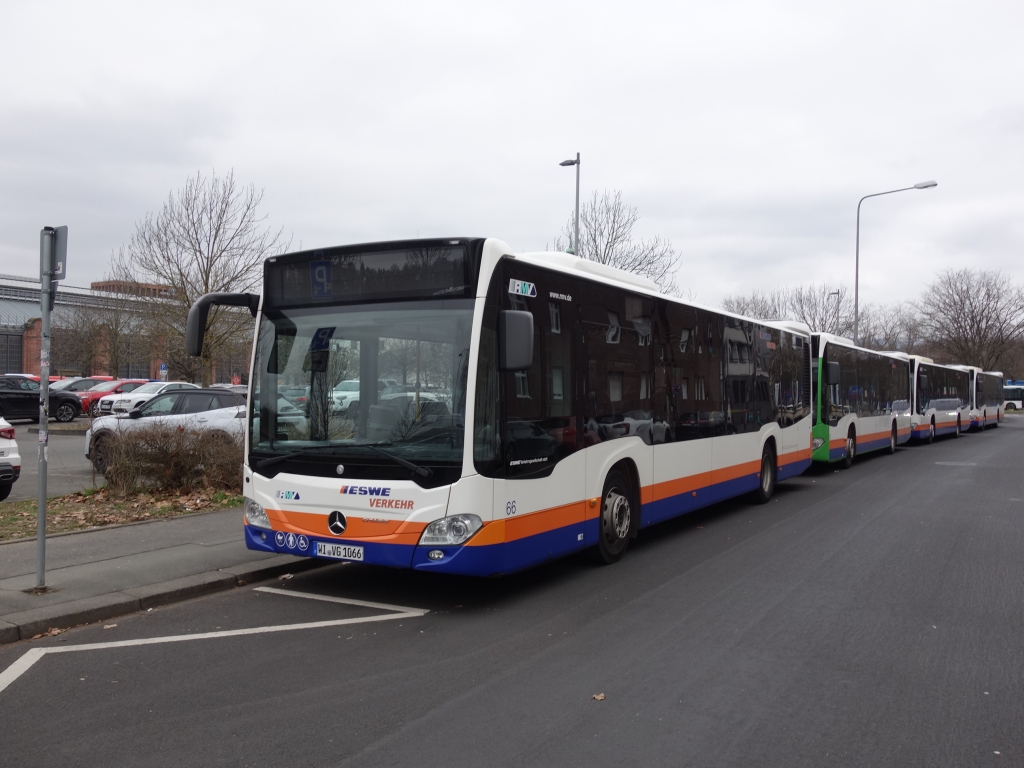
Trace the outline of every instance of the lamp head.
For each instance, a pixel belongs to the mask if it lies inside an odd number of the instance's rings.
[[[931,181],[926,181],[915,184],[914,187],[916,189],[925,189],[935,187],[937,186],[937,182],[933,180],[929,180]]]
[[[573,166],[577,164],[577,160],[573,159],[574,160],[566,160],[561,162],[559,166]]]

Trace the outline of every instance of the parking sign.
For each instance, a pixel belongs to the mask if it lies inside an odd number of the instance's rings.
[[[332,288],[331,267],[331,261],[312,261],[310,265],[311,291],[311,297],[315,299],[320,298],[331,298],[333,294]]]

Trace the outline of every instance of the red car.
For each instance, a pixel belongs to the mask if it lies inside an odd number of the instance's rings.
[[[94,417],[99,416],[98,405],[99,399],[105,395],[130,392],[148,381],[144,379],[131,379],[129,380],[121,380],[105,381],[97,384],[90,389],[77,393],[82,405],[82,411],[87,412]]]

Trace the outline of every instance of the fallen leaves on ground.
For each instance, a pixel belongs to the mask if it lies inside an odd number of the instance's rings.
[[[597,701],[601,701],[605,700],[606,697],[604,693],[593,694],[592,699]]]
[[[67,631],[67,628],[50,628],[45,632],[34,635],[31,639],[38,639],[46,637],[51,637],[56,636],[63,633]]]
[[[161,493],[141,492],[124,497],[120,497],[102,488],[49,499],[47,503],[47,533],[51,534],[79,529],[137,522],[198,512],[239,507],[241,503],[241,495],[235,496],[212,490],[192,490],[180,493],[167,492]],[[36,501],[0,502],[0,540],[34,536],[36,532]]]

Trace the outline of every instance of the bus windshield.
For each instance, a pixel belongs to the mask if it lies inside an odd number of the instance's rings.
[[[254,465],[261,459],[303,450],[303,459],[319,454],[347,466],[345,477],[407,477],[408,471],[388,455],[432,469],[461,470],[468,362],[473,300],[447,300],[369,305],[270,309],[263,313],[256,343],[250,423],[250,455]],[[286,471],[304,473],[292,461]]]

